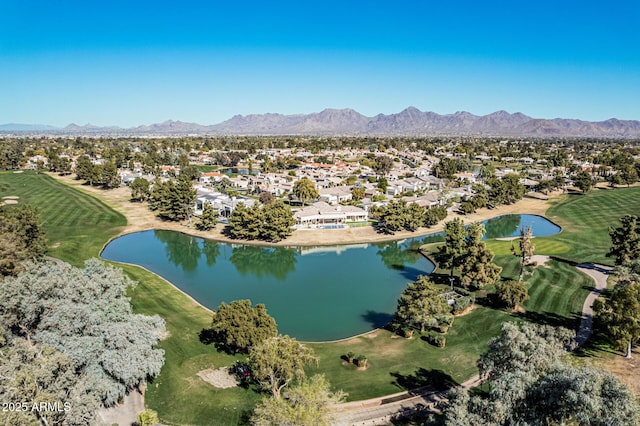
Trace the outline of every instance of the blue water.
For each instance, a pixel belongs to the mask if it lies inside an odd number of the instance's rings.
[[[435,266],[417,251],[417,247],[439,236],[418,237],[394,242],[323,247],[264,247],[248,245],[219,243],[171,231],[156,230],[125,235],[110,242],[101,254],[104,259],[140,265],[164,278],[208,308],[215,309],[223,301],[228,303],[234,300],[249,299],[254,303],[264,303],[269,313],[276,319],[279,332],[307,341],[323,341],[350,337],[384,325],[390,321],[396,309],[397,299],[407,283],[432,272]],[[522,215],[509,215],[494,219],[487,223],[487,229],[495,236],[517,235],[520,226],[532,224],[535,237],[559,232],[560,228],[538,216]]]

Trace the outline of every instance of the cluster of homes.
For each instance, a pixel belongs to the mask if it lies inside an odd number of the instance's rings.
[[[400,152],[391,149],[375,155],[386,155],[395,158],[394,167],[384,175],[388,183],[384,194],[375,181],[377,173],[357,160],[367,153],[356,150],[330,151],[324,156],[332,158],[330,163],[317,163],[310,160],[315,155],[309,151],[261,150],[262,158],[309,158],[292,170],[269,173],[260,173],[261,161],[251,158],[251,168],[248,163],[237,165],[242,173],[229,174],[218,172],[203,173],[195,185],[197,196],[195,215],[201,214],[205,204],[210,204],[223,218],[228,217],[240,203],[250,206],[257,202],[255,196],[262,192],[269,192],[275,197],[282,197],[291,194],[296,180],[307,178],[313,182],[320,196],[312,204],[294,207],[294,217],[298,229],[343,227],[351,224],[366,223],[370,218],[371,206],[383,205],[391,199],[399,199],[428,208],[445,204],[452,198],[463,200],[473,195],[471,184],[482,182],[478,173],[462,173],[455,176],[458,184],[445,188],[445,182],[432,174],[433,167],[439,160],[422,152],[408,149]],[[526,158],[521,161],[515,161],[528,169],[527,175],[536,179],[522,179],[522,184],[531,189],[538,185],[540,180],[552,179],[557,170],[550,170],[545,167],[536,168],[534,159]],[[144,176],[142,166],[136,163],[133,168],[120,171],[121,183],[128,186],[137,176],[153,180],[153,176]],[[159,178],[167,179],[180,173],[179,166],[161,166]],[[356,203],[352,203],[354,184],[364,191],[364,198]],[[514,169],[504,168],[496,171],[497,176],[513,173]],[[207,158],[200,154],[190,160],[205,163]],[[226,189],[220,186],[223,179]],[[354,175],[358,179],[353,182]]]

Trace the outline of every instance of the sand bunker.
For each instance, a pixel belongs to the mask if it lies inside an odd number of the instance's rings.
[[[235,387],[239,384],[235,376],[230,373],[229,367],[223,367],[216,370],[210,369],[202,370],[196,374],[206,382],[214,386],[214,387],[223,389]]]
[[[3,196],[5,197],[1,197],[5,200],[16,200],[20,198],[19,196]]]

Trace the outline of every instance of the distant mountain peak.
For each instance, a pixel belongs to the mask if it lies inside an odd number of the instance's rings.
[[[511,113],[501,110],[482,116],[463,111],[441,115],[434,112],[424,112],[412,105],[397,113],[376,115],[368,117],[350,108],[328,108],[316,113],[286,115],[275,113],[241,115],[237,114],[225,121],[214,125],[204,125],[171,119],[158,123],[126,129],[115,127],[100,127],[88,123],[82,126],[72,123],[62,129],[56,129],[51,126],[10,124],[0,125],[0,132],[20,131],[71,134],[115,134],[126,135],[149,134],[172,135],[195,134],[220,135],[405,135],[469,135],[551,137],[577,137],[640,138],[640,121],[612,118],[599,122],[590,122],[573,119],[548,119],[532,118],[519,112]]]

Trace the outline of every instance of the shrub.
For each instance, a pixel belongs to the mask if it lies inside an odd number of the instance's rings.
[[[436,334],[429,334],[426,336],[427,342],[437,347],[443,348],[446,344],[446,337],[442,335]]]
[[[364,355],[359,355],[356,359],[356,365],[359,367],[366,367],[367,361],[368,361],[366,356]]]
[[[465,296],[459,298],[455,300],[453,307],[454,314],[460,312],[469,306],[474,303],[475,299],[473,296]]]
[[[351,351],[346,354],[347,361],[352,364],[355,358],[355,353]]]

